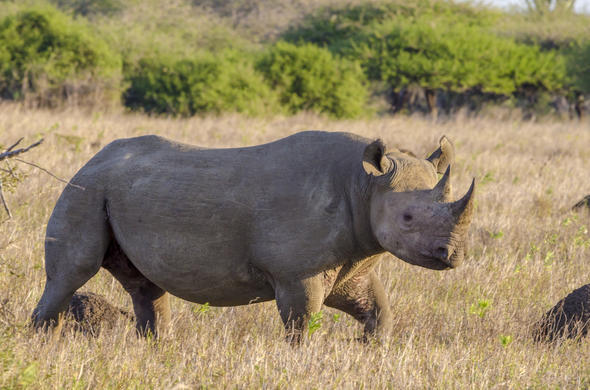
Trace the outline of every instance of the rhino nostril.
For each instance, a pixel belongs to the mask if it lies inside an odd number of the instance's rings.
[[[445,260],[448,258],[448,248],[446,247],[441,247],[443,246],[439,247],[435,250],[435,255],[438,259]]]

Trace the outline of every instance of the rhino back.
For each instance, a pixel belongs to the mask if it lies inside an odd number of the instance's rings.
[[[360,159],[367,140],[345,133],[304,132],[272,143],[253,147],[228,149],[205,149],[172,142],[156,136],[141,137],[116,141],[103,149],[78,173],[82,185],[92,183],[103,188],[109,221],[116,239],[133,264],[150,280],[174,294],[186,299],[217,304],[242,304],[254,299],[272,299],[272,285],[276,279],[316,273],[341,264],[352,250],[350,187],[359,173]]]

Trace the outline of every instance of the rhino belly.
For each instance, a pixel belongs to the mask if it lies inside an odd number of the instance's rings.
[[[166,272],[156,272],[151,275],[152,269],[146,271],[150,280],[165,290],[178,297],[196,303],[208,303],[214,306],[232,306],[243,305],[271,300],[275,298],[274,290],[264,275],[257,270],[250,267],[240,265],[232,268],[220,269],[214,271],[195,265],[193,272],[177,272],[168,268]]]
[[[213,306],[234,306],[245,305],[267,301],[275,299],[274,291],[270,285],[260,286],[253,284],[247,284],[233,280],[215,280],[204,283],[200,288],[189,284],[175,283],[159,283],[156,281],[155,283],[173,295],[188,301],[203,304],[208,303]]]
[[[133,265],[148,279],[163,289],[180,298],[201,304],[208,303],[215,306],[229,306],[242,305],[274,299],[274,290],[266,275],[249,261],[244,249],[234,246],[217,244],[211,242],[207,245],[196,237],[192,239],[193,245],[187,245],[188,239],[175,241],[171,238],[161,240],[167,234],[161,233],[154,237],[146,234],[124,239],[119,244]],[[169,245],[161,245],[162,240]]]

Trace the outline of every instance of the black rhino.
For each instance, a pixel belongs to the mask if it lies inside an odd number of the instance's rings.
[[[220,306],[244,305],[275,299],[289,336],[298,341],[310,315],[321,310],[322,304],[344,311],[363,323],[367,336],[388,331],[392,316],[383,287],[374,270],[379,254],[388,251],[406,262],[435,270],[457,267],[464,259],[466,233],[472,216],[474,183],[461,199],[451,202],[450,165],[454,158],[454,147],[446,137],[441,138],[439,148],[424,161],[397,150],[387,151],[384,144],[351,134],[313,131],[299,133],[265,145],[228,149],[209,149],[173,142],[155,135],[124,139],[110,143],[81,168],[71,181],[75,185],[64,188],[47,225],[45,248],[46,286],[32,317],[37,328],[53,323],[67,307],[73,294],[104,266],[131,295],[139,332],[154,332],[171,318],[167,292],[189,301]],[[445,173],[439,182],[437,174]]]

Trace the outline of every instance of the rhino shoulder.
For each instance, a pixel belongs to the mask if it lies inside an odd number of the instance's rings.
[[[157,135],[145,135],[136,137],[116,139],[105,146],[98,154],[107,153],[118,152],[122,150],[156,150],[166,146],[183,145],[181,144]]]

